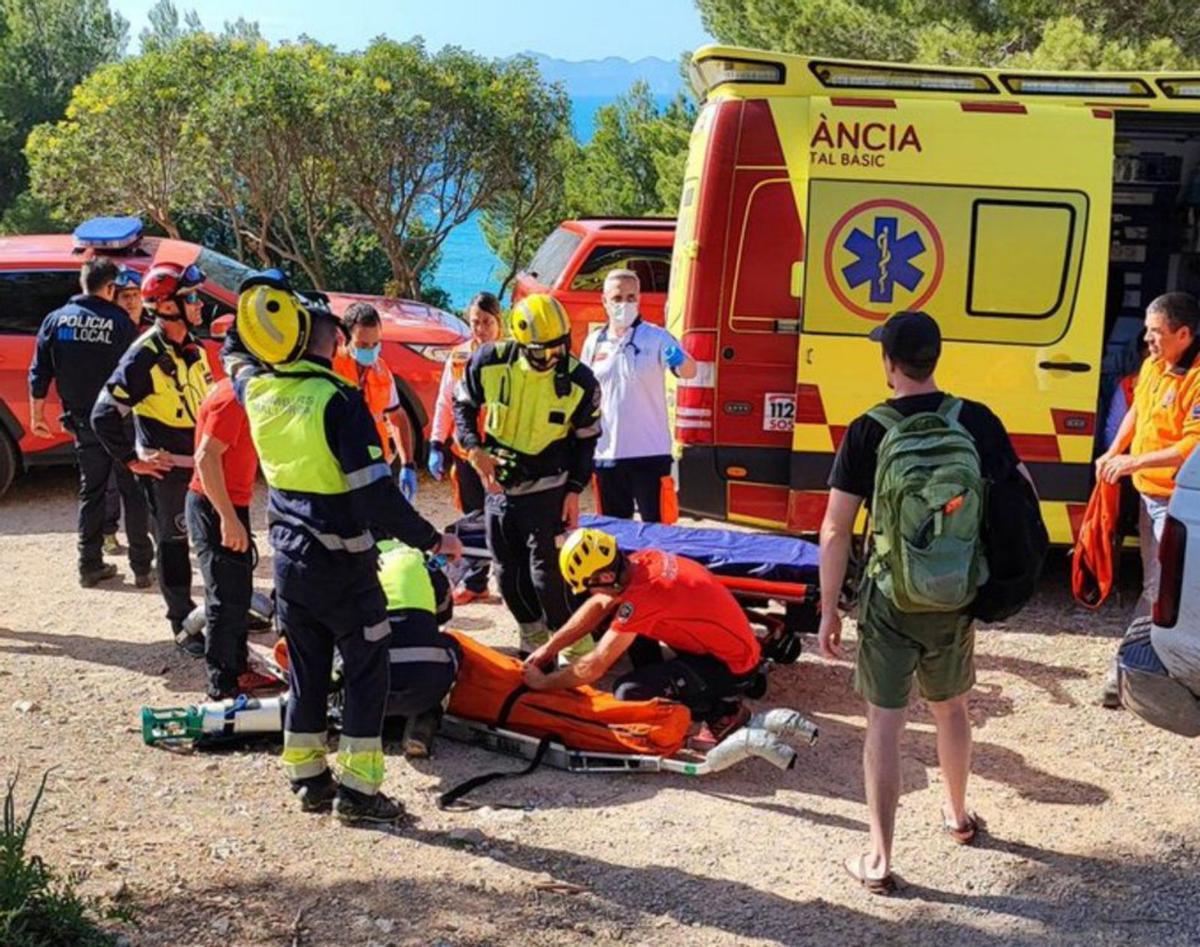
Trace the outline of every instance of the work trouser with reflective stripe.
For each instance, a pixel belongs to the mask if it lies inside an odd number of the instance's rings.
[[[390,683],[386,715],[404,717],[417,716],[438,708],[453,685],[461,662],[461,647],[452,636],[440,632],[434,614],[417,609],[394,610],[389,616],[391,631],[389,642]]]
[[[381,734],[389,683],[388,652],[389,627],[384,594],[376,576],[375,555],[333,554],[313,545],[302,545],[298,553],[277,551],[274,559],[278,614],[281,630],[288,640],[290,693],[285,721],[283,765],[292,781],[318,775],[326,769],[325,744],[327,705],[335,645],[342,658],[344,706],[337,764],[339,781],[346,787],[371,795],[379,790],[384,774]]]

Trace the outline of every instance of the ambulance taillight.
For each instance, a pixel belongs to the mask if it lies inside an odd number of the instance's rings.
[[[714,440],[715,368],[717,342],[716,334],[710,330],[685,332],[682,339],[683,349],[696,362],[697,372],[693,379],[679,379],[676,394],[675,426],[677,441],[684,445],[712,444]]]

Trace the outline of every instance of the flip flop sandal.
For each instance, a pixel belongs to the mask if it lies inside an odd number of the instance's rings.
[[[961,827],[947,820],[943,819],[943,830],[956,844],[966,846],[972,845],[975,841],[979,831],[984,825],[983,820],[973,812],[967,812],[965,823]]]
[[[895,879],[891,872],[879,878],[868,877],[866,863],[867,855],[859,855],[856,863],[857,871],[847,862],[843,862],[843,867],[846,873],[862,886],[869,894],[881,896],[890,896],[896,893],[898,887]]]

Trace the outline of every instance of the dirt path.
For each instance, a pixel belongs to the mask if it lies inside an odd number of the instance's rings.
[[[1038,602],[1009,627],[979,636],[979,685],[971,705],[977,738],[972,797],[991,827],[982,849],[957,849],[937,829],[939,790],[931,719],[916,705],[903,755],[904,784],[896,862],[907,887],[899,900],[870,899],[841,875],[840,859],[865,847],[866,833],[861,766],[862,707],[848,688],[849,669],[810,657],[775,674],[767,704],[802,709],[821,723],[822,741],[787,775],[754,761],[703,782],[668,776],[569,776],[552,770],[479,792],[479,802],[522,802],[531,808],[443,814],[432,803],[433,790],[511,761],[443,741],[433,762],[414,767],[390,755],[386,789],[406,802],[417,823],[399,834],[340,829],[329,817],[305,817],[295,808],[273,757],[265,752],[178,754],[143,747],[136,718],[140,705],[183,705],[200,698],[202,667],[170,646],[159,595],[134,591],[131,582],[84,592],[74,582],[74,475],[52,470],[21,481],[0,504],[0,771],[22,771],[21,799],[28,800],[42,771],[56,765],[31,847],[56,865],[88,872],[88,890],[132,899],[143,912],[132,942],[147,945],[733,943],[829,944],[1194,944],[1200,941],[1200,825],[1197,815],[1200,757],[1192,744],[1095,706],[1094,695],[1124,622],[1118,605],[1094,615],[1073,607],[1059,563]],[[498,605],[460,609],[455,625],[497,644],[512,644],[512,622]],[[447,491],[423,482],[420,507],[438,523],[450,519]]]

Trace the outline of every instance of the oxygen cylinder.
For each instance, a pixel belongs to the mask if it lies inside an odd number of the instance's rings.
[[[142,730],[144,742],[149,746],[156,743],[191,741],[207,737],[214,737],[282,732],[288,694],[265,698],[249,698],[242,694],[238,698],[193,705],[183,708],[142,708]]]

